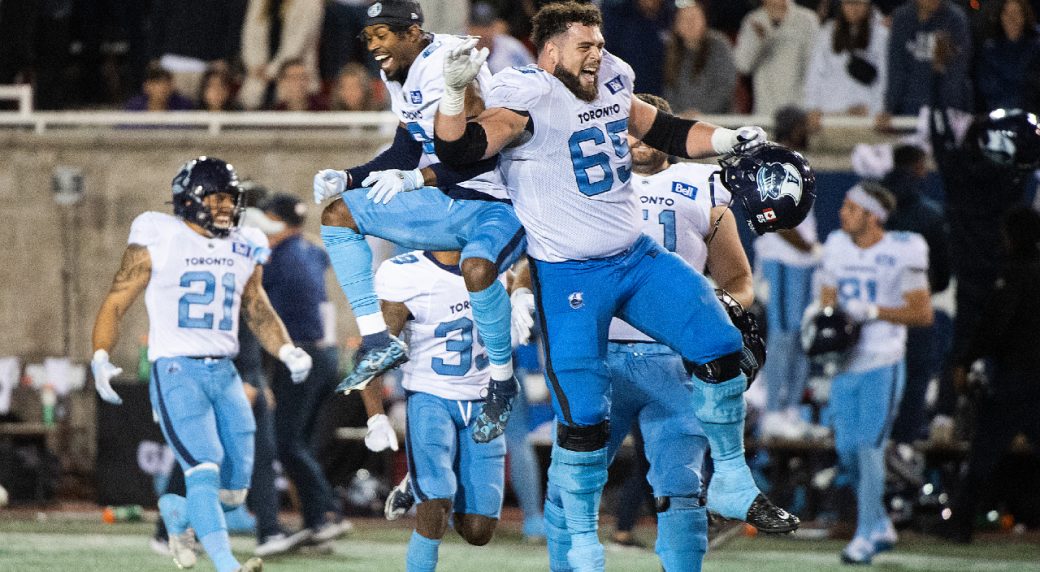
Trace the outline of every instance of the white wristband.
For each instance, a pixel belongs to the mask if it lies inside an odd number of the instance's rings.
[[[442,115],[449,116],[453,116],[461,114],[464,110],[465,100],[465,89],[458,91],[446,86],[444,93],[441,98],[439,106],[439,111]]]
[[[103,349],[98,349],[93,353],[92,361],[97,362],[109,362],[110,357],[107,351]]]
[[[291,342],[285,344],[279,348],[278,353],[278,359],[284,362],[288,353],[294,351],[295,347]]]
[[[732,152],[736,135],[735,131],[727,128],[717,127],[711,136],[711,144],[714,151],[721,156]]]

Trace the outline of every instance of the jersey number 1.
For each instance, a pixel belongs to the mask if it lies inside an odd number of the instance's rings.
[[[191,317],[191,306],[196,305],[208,306],[215,299],[216,280],[212,272],[206,271],[191,271],[183,274],[180,280],[180,287],[190,288],[199,283],[203,284],[203,291],[186,293],[179,299],[178,308],[178,326],[182,328],[203,329],[213,329],[214,313],[205,311],[200,317]],[[231,331],[234,324],[232,313],[236,289],[235,274],[228,272],[223,274],[221,283],[224,290],[223,305],[223,316],[218,325],[218,329],[224,331]]]
[[[606,134],[597,126],[592,126],[576,132],[569,139],[569,147],[577,184],[579,191],[588,196],[594,196],[610,190],[614,182],[614,175],[610,166],[610,158],[605,151],[585,156],[581,144],[591,142],[596,146],[606,143],[606,135],[611,139],[616,157],[620,159],[628,156],[630,152],[627,137],[627,118],[605,124]],[[629,180],[631,173],[630,167],[620,166],[617,170],[617,178],[623,183]],[[603,172],[603,178],[593,184],[588,170],[597,168]]]

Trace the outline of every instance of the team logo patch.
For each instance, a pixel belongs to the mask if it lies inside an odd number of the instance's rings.
[[[576,310],[582,308],[584,305],[583,298],[583,294],[580,290],[576,292],[573,292],[568,296],[569,304],[571,308]]]
[[[697,198],[698,188],[695,186],[677,181],[673,181],[671,192],[693,199]]]
[[[410,100],[412,104],[421,104],[423,100],[422,94],[420,90],[417,90],[409,92]]]
[[[382,5],[379,1],[370,6],[367,12],[368,17],[373,18],[377,16],[381,13],[382,9]]]
[[[232,242],[232,249],[233,253],[238,254],[244,257],[249,258],[251,254],[252,250],[251,246],[247,244],[238,242]]]
[[[605,84],[608,89],[612,94],[616,94],[625,88],[624,87],[620,74],[614,78],[610,80]]]
[[[790,196],[797,203],[801,199],[803,184],[801,174],[795,166],[789,163],[779,163],[774,162],[764,164],[759,169],[756,176],[757,185],[760,193],[761,200],[775,200],[785,196]]]

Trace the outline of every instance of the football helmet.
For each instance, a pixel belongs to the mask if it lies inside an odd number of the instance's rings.
[[[969,129],[969,144],[973,145],[978,153],[994,164],[1024,170],[1031,170],[1040,166],[1040,121],[1036,115],[1016,109],[997,109],[988,114],[977,117]]]
[[[815,199],[816,184],[814,172],[808,162],[801,154],[774,143],[766,143],[747,152],[724,156],[718,161],[722,169],[720,178],[723,184],[746,209],[749,226],[758,234],[797,227],[808,215]]]
[[[836,306],[825,306],[821,308],[814,303],[805,312],[801,327],[801,342],[803,350],[814,361],[821,363],[833,363],[842,361],[849,350],[853,349],[859,338],[860,326],[851,319],[842,309]]]
[[[201,156],[184,164],[172,181],[172,198],[174,214],[186,221],[196,223],[218,237],[226,237],[239,222],[242,210],[242,193],[239,187],[238,178],[233,166],[220,159],[205,156]],[[205,196],[218,193],[226,193],[231,195],[235,204],[231,226],[225,228],[216,226],[211,209],[204,204]]]
[[[741,332],[743,344],[740,368],[747,378],[747,385],[750,386],[765,363],[766,359],[766,346],[757,319],[754,314],[747,310],[724,289],[715,289],[716,296],[726,309],[731,321]]]

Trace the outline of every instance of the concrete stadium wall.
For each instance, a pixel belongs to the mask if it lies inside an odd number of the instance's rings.
[[[90,336],[94,317],[117,269],[132,219],[145,210],[169,211],[169,182],[183,161],[200,154],[214,155],[233,163],[242,177],[252,178],[274,190],[295,193],[311,204],[311,179],[317,168],[350,166],[367,161],[388,139],[386,135],[348,135],[341,131],[290,130],[239,132],[214,136],[197,131],[109,130],[73,130],[40,134],[0,131],[0,206],[5,218],[0,230],[0,322],[0,355],[16,355],[31,360],[64,353],[67,318],[70,357],[88,362],[91,350]],[[818,139],[818,149],[808,155],[819,169],[849,170],[848,151],[854,141],[879,139],[871,132],[830,132]],[[139,301],[123,320],[120,342],[114,353],[114,362],[131,371],[136,362],[138,339],[148,331],[144,303]],[[56,166],[76,166],[83,170],[86,195],[78,205],[58,207],[51,193],[51,175]],[[340,339],[356,330],[344,297],[330,279],[329,297],[338,305]],[[306,228],[317,237],[320,209],[313,207]],[[63,306],[63,275],[68,279],[70,292],[68,313]]]

